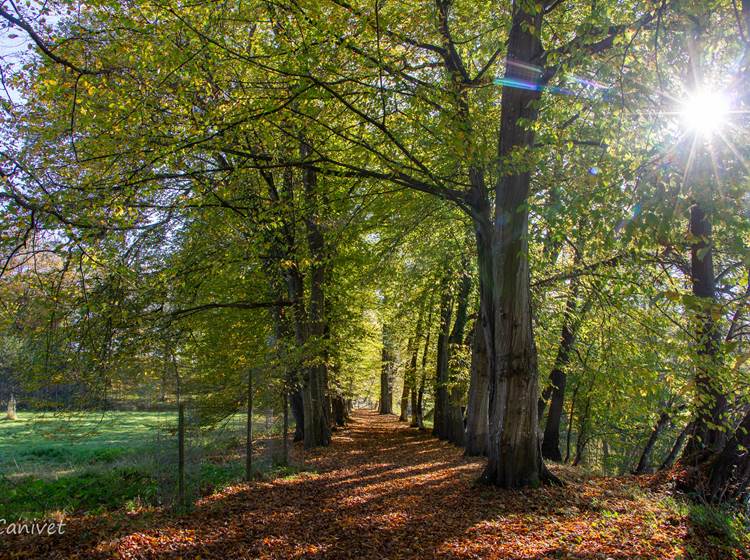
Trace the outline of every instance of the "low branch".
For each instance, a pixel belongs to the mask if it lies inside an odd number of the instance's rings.
[[[247,310],[260,309],[267,309],[292,306],[294,302],[281,300],[270,302],[252,302],[246,301],[224,302],[213,302],[189,308],[174,311],[170,314],[173,318],[178,319],[200,312],[213,309],[243,309]]]
[[[575,278],[592,273],[600,267],[607,266],[613,266],[619,263],[626,255],[620,254],[607,259],[595,262],[567,272],[556,274],[546,278],[543,278],[531,283],[531,287],[536,287],[545,286],[556,282]]]

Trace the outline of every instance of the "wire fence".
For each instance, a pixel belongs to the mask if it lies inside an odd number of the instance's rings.
[[[283,412],[271,408],[252,411],[252,423],[248,426],[248,413],[238,413],[217,422],[204,417],[200,409],[186,404],[176,413],[177,421],[168,423],[157,432],[151,461],[156,492],[155,500],[158,504],[173,507],[184,507],[221,486],[244,480],[272,477],[304,469],[304,455],[299,446],[294,446],[292,441],[293,427],[287,419],[286,431]]]
[[[305,469],[302,443],[293,444],[294,423],[281,406],[226,415],[202,408],[198,400],[184,402],[179,408],[157,412],[93,412],[65,415],[61,414],[22,412],[16,421],[4,420],[0,432],[0,518],[36,518],[55,512],[74,513],[122,508],[159,507],[181,509],[190,508],[198,499],[224,487],[250,479],[268,479],[295,473]]]

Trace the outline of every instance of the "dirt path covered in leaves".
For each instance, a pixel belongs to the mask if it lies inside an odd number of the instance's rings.
[[[0,557],[55,558],[219,558],[225,560],[260,558],[494,558],[535,559],[549,558],[614,559],[690,557],[695,535],[682,516],[665,506],[665,496],[643,487],[646,479],[598,479],[556,487],[510,492],[475,484],[484,461],[463,459],[461,450],[396,421],[394,416],[381,416],[369,411],[356,411],[349,427],[335,434],[331,447],[306,454],[306,463],[314,472],[275,481],[238,485],[199,501],[192,513],[176,519],[158,511],[72,519],[65,535],[24,543],[0,542]]]

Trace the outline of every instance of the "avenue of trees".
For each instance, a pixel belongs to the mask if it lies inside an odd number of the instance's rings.
[[[24,53],[4,54],[0,188],[0,399],[26,394],[40,406],[100,407],[126,395],[157,403],[192,397],[216,418],[242,409],[248,370],[258,371],[263,400],[288,403],[305,447],[326,446],[354,402],[368,402],[488,460],[482,480],[506,489],[560,483],[547,464],[563,461],[606,473],[647,472],[680,464],[682,488],[712,503],[743,500],[750,484],[749,285],[748,108],[750,104],[750,2],[735,0],[508,1],[258,0],[195,2],[95,0],[90,2],[0,3],[3,35],[28,44]]]

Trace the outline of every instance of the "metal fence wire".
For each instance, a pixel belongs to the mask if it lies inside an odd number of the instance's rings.
[[[220,487],[243,481],[248,478],[247,465],[248,413],[237,413],[217,421],[206,417],[199,408],[188,404],[182,405],[182,422],[179,421],[179,412],[175,413],[177,420],[165,422],[156,433],[152,457],[150,461],[154,482],[154,501],[159,505],[170,507],[187,507],[201,497],[211,493]],[[263,479],[299,471],[304,468],[304,453],[292,441],[294,426],[289,426],[285,444],[283,414],[271,407],[253,411],[250,479]],[[182,452],[179,451],[182,430]]]

